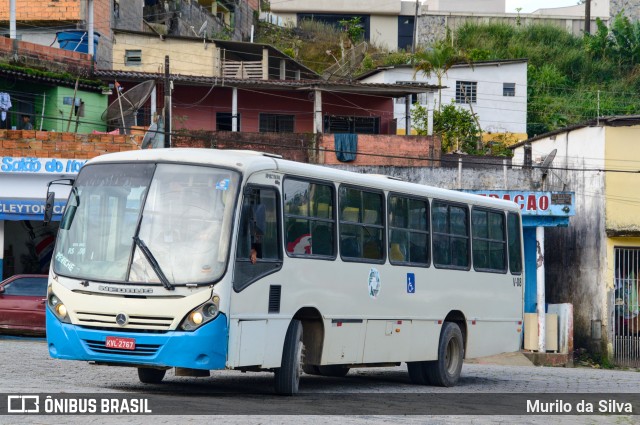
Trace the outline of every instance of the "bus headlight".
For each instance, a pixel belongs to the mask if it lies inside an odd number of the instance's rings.
[[[192,331],[214,319],[219,313],[219,296],[214,296],[211,300],[199,306],[190,312],[185,318],[180,325],[181,330]]]
[[[48,293],[48,305],[51,310],[58,319],[63,322],[67,323],[71,323],[66,306],[60,300],[49,288]]]

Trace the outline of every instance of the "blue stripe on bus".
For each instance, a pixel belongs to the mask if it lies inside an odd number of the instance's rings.
[[[160,366],[190,368],[207,370],[224,369],[226,364],[228,333],[227,317],[221,314],[211,322],[192,332],[178,331],[169,331],[165,333],[121,332],[117,329],[109,330],[98,330],[60,322],[48,307],[46,313],[46,334],[50,356],[57,359],[95,361],[116,364]],[[135,339],[135,351],[106,348],[104,344],[107,336],[111,336]]]

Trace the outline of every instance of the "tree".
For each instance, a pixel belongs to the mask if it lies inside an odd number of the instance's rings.
[[[481,140],[481,133],[471,112],[465,109],[458,108],[452,103],[444,106],[441,111],[434,111],[434,133],[438,134],[441,138],[442,144],[442,152],[446,153],[452,151],[469,153],[470,154],[477,154],[481,153],[477,148]],[[427,135],[428,112],[426,107],[416,104],[412,109],[413,126],[419,135]]]
[[[414,79],[418,72],[422,72],[425,76],[430,77],[432,74],[436,76],[438,86],[442,86],[442,79],[454,65],[463,62],[472,65],[471,61],[468,55],[458,50],[451,45],[450,41],[445,39],[437,42],[432,47],[427,50],[418,52],[414,55]],[[441,102],[441,90],[439,91],[438,112],[442,109]]]

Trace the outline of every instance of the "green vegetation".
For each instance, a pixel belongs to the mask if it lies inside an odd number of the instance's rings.
[[[592,120],[599,116],[640,114],[640,98],[636,95],[640,89],[640,22],[632,22],[619,14],[613,21],[610,28],[598,20],[596,33],[582,37],[573,36],[564,29],[551,25],[466,24],[457,29],[452,35],[413,55],[406,52],[389,53],[373,47],[369,49],[357,72],[364,72],[384,65],[415,64],[416,71],[442,78],[453,62],[520,59],[528,59],[528,123],[527,132],[530,137],[567,126]],[[297,28],[279,28],[266,24],[260,24],[259,42],[272,43],[316,72],[321,72],[340,58],[344,41],[355,36],[347,30],[358,31],[358,22],[345,22],[342,29],[316,22],[305,21]],[[477,141],[475,137],[461,144],[469,149],[458,148],[470,152]],[[453,116],[449,110],[440,117]]]
[[[632,23],[626,18],[619,15],[614,20],[610,30],[599,20],[596,33],[582,37],[573,36],[563,29],[548,25],[536,25],[515,27],[503,24],[465,25],[458,30],[454,38],[456,48],[468,52],[472,60],[528,59],[528,135],[532,136],[566,126],[594,119],[598,116],[636,114],[640,113],[640,100],[636,95],[640,87],[640,22]]]
[[[24,66],[0,62],[0,69],[22,72],[25,74],[33,76],[62,80],[72,83],[75,83],[77,76],[67,72],[58,72],[50,71]],[[95,87],[106,88],[101,80],[92,80],[83,78],[79,78],[79,83]]]
[[[280,27],[266,23],[260,21],[256,35],[256,42],[272,45],[316,72],[320,73],[337,61],[334,57],[341,58],[341,31],[332,26],[316,21],[305,20],[300,23],[299,27]]]

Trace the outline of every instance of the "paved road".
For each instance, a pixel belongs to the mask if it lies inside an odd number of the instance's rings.
[[[272,373],[241,373],[233,371],[217,371],[207,378],[176,377],[170,372],[162,385],[150,386],[139,383],[135,369],[92,365],[82,362],[59,361],[49,358],[44,340],[0,338],[0,393],[49,393],[53,394],[68,393],[110,394],[131,393],[171,398],[170,404],[173,412],[187,409],[185,401],[210,404],[240,402],[253,407],[262,405],[278,411],[280,403],[286,403],[287,398],[275,398],[272,394]],[[304,375],[301,384],[302,399],[312,404],[321,404],[331,397],[352,398],[354,410],[360,402],[373,399],[392,405],[395,397],[416,397],[458,394],[461,399],[495,393],[505,394],[530,393],[640,393],[640,371],[603,370],[588,368],[551,368],[528,366],[509,366],[502,364],[465,364],[459,385],[453,389],[410,385],[404,365],[396,368],[353,369],[346,378],[328,378]],[[435,416],[367,415],[333,416],[230,415],[216,417],[216,422],[226,423],[285,424],[314,424],[320,422],[331,424],[396,423],[493,423],[572,424],[595,423],[629,424],[640,423],[640,416]],[[0,416],[0,423],[18,423],[51,424],[51,418],[66,423],[122,423],[124,417],[86,416],[30,417]],[[126,423],[154,424],[199,423],[203,420],[202,416],[153,416],[126,417]],[[283,410],[290,414],[305,413],[298,399],[298,405],[290,404]],[[495,403],[508,402],[506,396],[497,395]],[[347,413],[343,404],[340,413]],[[176,399],[175,394],[185,397]]]

